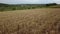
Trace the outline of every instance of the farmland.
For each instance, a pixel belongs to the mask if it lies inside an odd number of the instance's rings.
[[[32,9],[26,10],[22,10],[8,11],[0,12],[0,34],[60,34],[60,8],[40,8],[38,9]]]
[[[1,12],[5,11],[9,11],[18,10],[24,10],[31,9],[42,8],[60,8],[60,4],[58,7],[58,4],[54,3],[46,4],[8,4],[0,3],[0,10]]]

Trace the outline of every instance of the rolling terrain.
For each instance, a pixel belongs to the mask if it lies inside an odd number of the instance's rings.
[[[42,8],[40,9],[32,9],[26,10],[22,10],[8,11],[0,12],[0,34],[60,34],[60,8]]]

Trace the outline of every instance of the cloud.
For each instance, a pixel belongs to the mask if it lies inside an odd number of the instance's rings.
[[[47,3],[58,3],[59,5],[60,1],[60,0],[0,0],[0,3],[4,3],[15,4],[36,4]]]
[[[60,0],[53,0],[55,3],[60,4]]]
[[[32,3],[33,5],[33,3],[37,4],[44,3],[52,3],[54,1],[50,0],[21,0],[17,2],[26,3]]]

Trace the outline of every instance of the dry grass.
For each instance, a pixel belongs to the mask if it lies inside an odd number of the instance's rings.
[[[11,11],[4,12],[0,12],[0,34],[60,34],[60,9],[58,8],[56,9],[55,7],[54,9],[50,8],[45,8],[47,9],[43,8],[45,9],[41,8],[43,9],[38,9],[24,10],[18,10],[11,12],[13,11],[9,12]]]

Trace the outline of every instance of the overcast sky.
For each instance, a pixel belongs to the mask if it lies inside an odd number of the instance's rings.
[[[0,3],[4,3],[11,4],[39,4],[44,3],[42,4],[49,3],[56,3],[60,4],[60,0],[0,0]]]

